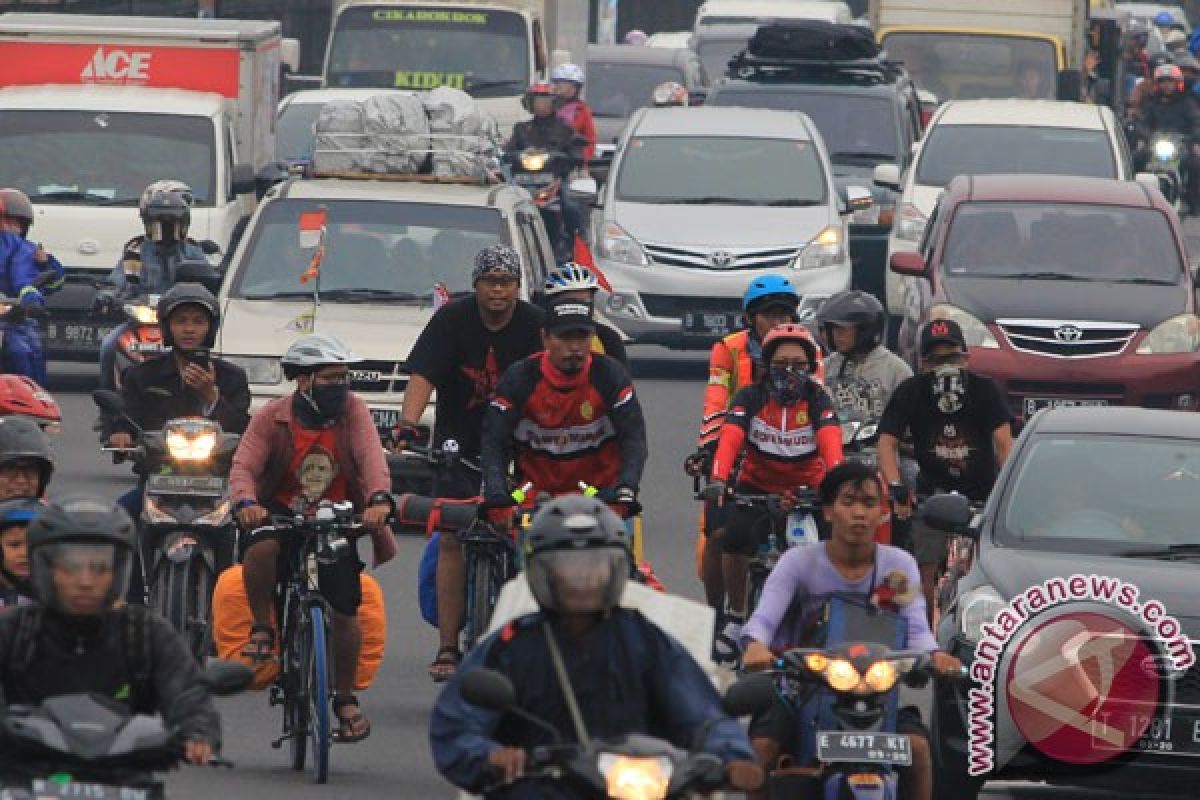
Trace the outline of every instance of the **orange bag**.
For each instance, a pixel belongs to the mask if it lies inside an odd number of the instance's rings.
[[[242,565],[236,565],[226,570],[218,577],[213,596],[213,633],[218,657],[244,663],[253,668],[256,676],[250,688],[260,690],[269,687],[278,675],[279,663],[277,658],[262,664],[252,664],[240,654],[249,641],[253,620],[244,587]],[[358,612],[358,619],[362,628],[362,643],[356,676],[356,691],[369,688],[384,658],[387,631],[386,610],[381,586],[373,577],[364,573],[360,576],[362,588],[363,600]],[[272,611],[272,624],[279,628]]]

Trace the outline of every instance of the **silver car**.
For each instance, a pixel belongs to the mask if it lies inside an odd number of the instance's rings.
[[[843,197],[835,186],[826,147],[811,120],[802,113],[728,107],[650,108],[636,112],[622,137],[602,200],[595,235],[597,261],[614,290],[606,299],[605,314],[634,341],[683,349],[708,347],[713,340],[741,324],[741,296],[752,279],[765,273],[785,273],[803,295],[802,316],[812,316],[827,297],[851,285],[851,264],[847,249],[848,214],[871,205],[870,192],[861,187],[848,187]]]

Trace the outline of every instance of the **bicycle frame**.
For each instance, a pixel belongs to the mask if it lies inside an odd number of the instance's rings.
[[[484,634],[503,584],[517,574],[517,548],[513,536],[501,534],[485,523],[480,522],[460,532],[458,537],[463,549],[464,558],[467,608],[464,623],[464,650],[469,650]]]

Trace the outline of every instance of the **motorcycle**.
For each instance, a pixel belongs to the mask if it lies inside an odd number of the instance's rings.
[[[602,800],[637,797],[647,800],[673,800],[720,788],[725,782],[723,763],[713,754],[679,748],[666,741],[640,733],[601,740],[590,739],[580,731],[580,742],[566,743],[554,726],[518,706],[515,686],[504,674],[485,668],[477,668],[463,674],[460,686],[463,698],[469,703],[491,711],[512,714],[550,733],[554,744],[535,748],[529,753],[524,780],[546,780],[584,800]],[[695,738],[701,744],[707,737],[708,727],[702,727]]]
[[[1165,198],[1179,215],[1184,213],[1184,198],[1186,194],[1185,176],[1183,174],[1183,161],[1187,145],[1183,134],[1170,132],[1157,132],[1151,137],[1150,146],[1151,155],[1147,170],[1158,177],[1161,190]]]
[[[878,465],[878,441],[879,437],[878,418],[860,411],[844,412],[840,413],[843,447],[843,451],[847,458],[873,467]]]
[[[556,262],[560,264],[572,260],[574,243],[563,213],[563,193],[565,189],[565,181],[575,161],[566,153],[533,148],[528,148],[522,151],[506,153],[501,161],[508,167],[510,182],[528,191],[538,208],[554,251]]]
[[[145,477],[142,514],[139,523],[139,553],[151,606],[157,609],[185,639],[198,659],[204,658],[212,648],[211,599],[217,576],[235,560],[237,530],[233,520],[228,480],[233,455],[241,436],[224,433],[218,423],[204,418],[179,418],[168,421],[162,431],[144,431],[125,415],[123,404],[117,392],[100,389],[92,395],[101,412],[126,418],[139,433],[135,448],[103,448],[107,452],[134,460],[137,472]]]
[[[5,755],[0,792],[1,800],[48,800],[52,798],[89,798],[93,800],[156,800],[165,796],[164,786],[152,773],[169,770],[180,763],[184,747],[177,731],[167,727],[159,716],[130,715],[108,698],[93,694],[80,693],[50,697],[38,706],[9,705],[0,719],[0,737]],[[213,660],[204,666],[204,683],[214,696],[229,696],[244,690],[253,678],[253,671],[243,664]],[[232,763],[215,756],[208,765],[231,767]]]
[[[726,711],[738,717],[772,708],[780,692],[792,702],[806,702],[814,690],[832,692],[831,715],[820,715],[818,724],[833,723],[830,729],[814,731],[814,741],[801,749],[812,751],[816,766],[794,766],[786,762],[768,776],[768,797],[822,797],[828,800],[898,800],[898,777],[894,767],[912,765],[912,748],[909,736],[895,731],[893,706],[897,685],[902,682],[913,688],[923,687],[933,672],[929,654],[916,651],[893,650],[879,643],[856,641],[828,649],[800,648],[789,650],[778,659],[774,670],[745,676],[731,687],[726,697]]]

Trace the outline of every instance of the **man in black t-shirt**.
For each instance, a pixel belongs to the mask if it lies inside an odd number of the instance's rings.
[[[478,463],[484,413],[501,375],[512,364],[541,350],[542,310],[519,299],[521,268],[519,254],[508,245],[494,244],[476,254],[472,277],[475,295],[452,301],[434,315],[416,342],[406,362],[411,374],[404,398],[402,420],[392,435],[400,447],[418,438],[417,426],[433,391],[437,391],[435,447],[448,440],[457,440],[461,457]],[[440,646],[429,672],[438,683],[449,679],[461,659],[457,641],[465,604],[465,579],[462,550],[456,536],[439,536],[437,599]],[[467,498],[479,495],[481,475],[460,464],[452,469],[439,469],[434,476],[433,494],[439,497]]]
[[[1012,446],[1011,416],[1003,391],[990,379],[967,370],[967,345],[961,328],[952,320],[938,319],[927,322],[918,335],[922,372],[904,381],[896,388],[880,420],[879,464],[891,491],[895,516],[900,520],[910,519],[913,501],[909,488],[903,481],[899,463],[899,441],[909,433],[912,437],[919,469],[916,491],[924,496],[939,491],[958,491],[975,504],[985,501]],[[934,587],[939,566],[945,554],[947,536],[918,523],[913,526],[914,555],[919,565],[928,611],[932,615]]]

